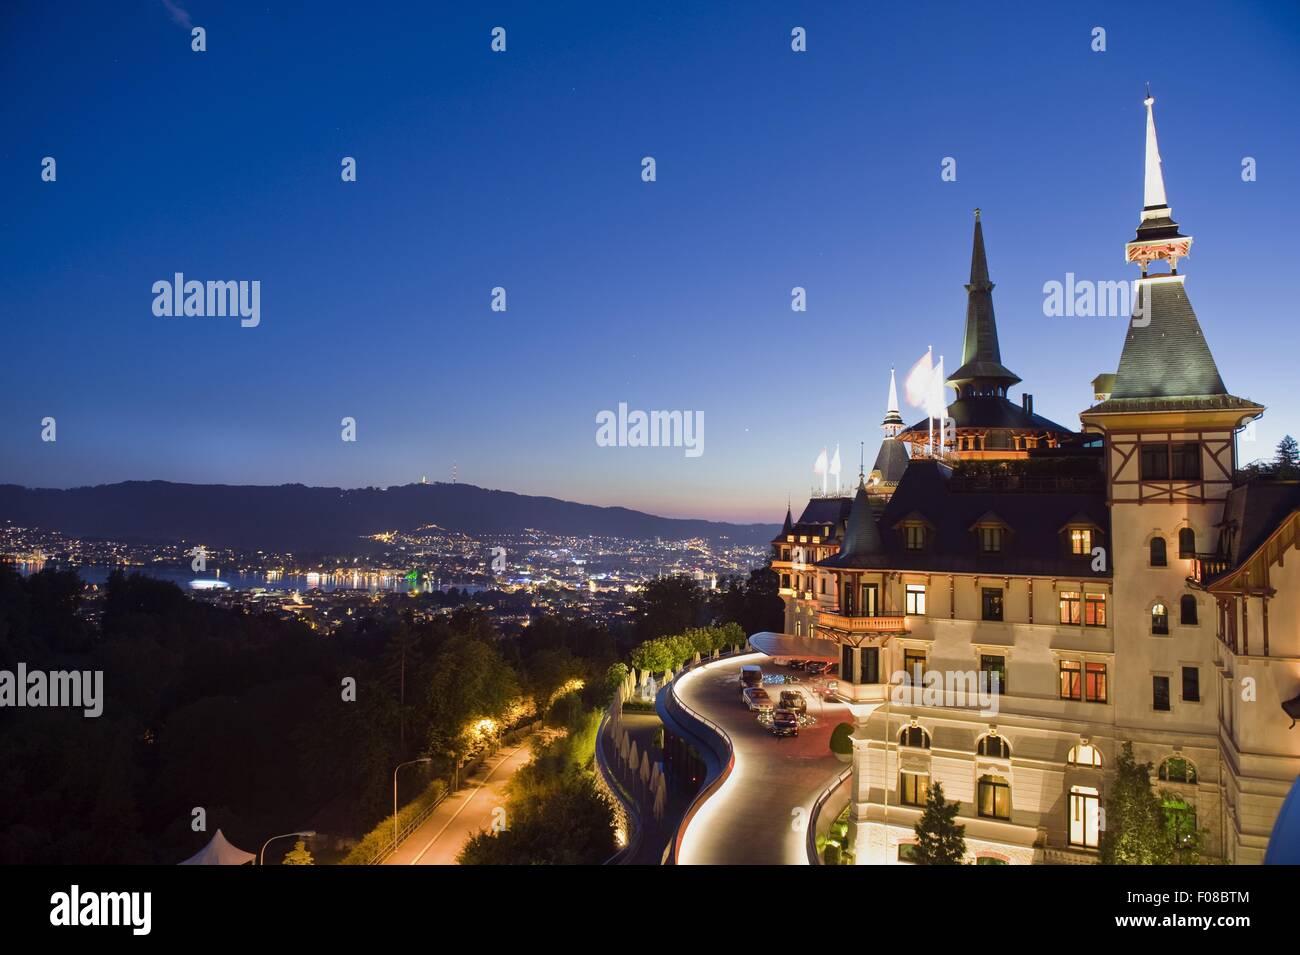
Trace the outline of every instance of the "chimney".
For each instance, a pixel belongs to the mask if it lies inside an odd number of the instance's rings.
[[[1022,406],[1024,413],[1032,415],[1033,413],[1033,398],[1032,394],[1026,393],[1022,395]]]

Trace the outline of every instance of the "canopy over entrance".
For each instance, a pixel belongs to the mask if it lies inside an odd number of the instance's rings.
[[[787,657],[799,659],[825,660],[835,662],[840,660],[840,646],[837,642],[774,632],[760,632],[749,637],[749,643],[754,649],[773,657]]]
[[[226,839],[219,828],[209,843],[199,853],[178,864],[183,865],[240,865],[252,862],[255,858],[255,854],[237,848]]]

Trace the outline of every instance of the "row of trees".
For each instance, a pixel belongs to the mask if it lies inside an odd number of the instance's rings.
[[[698,654],[702,657],[708,657],[715,651],[721,651],[745,644],[747,635],[740,625],[733,622],[718,626],[698,627],[689,629],[679,634],[653,638],[642,643],[634,649],[631,655],[632,666],[639,670],[658,673],[679,668]]]

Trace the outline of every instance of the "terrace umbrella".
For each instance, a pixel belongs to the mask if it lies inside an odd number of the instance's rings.
[[[629,767],[635,772],[639,764],[639,752],[636,740],[632,740],[628,762]]]
[[[619,743],[619,754],[622,761],[626,763],[628,759],[630,748],[630,741],[628,731],[624,730],[621,735]]]
[[[653,812],[656,820],[662,822],[666,808],[666,783],[663,775],[659,775],[654,797]]]
[[[644,786],[648,786],[651,774],[649,762],[648,753],[644,752],[641,755],[639,775],[641,781]]]

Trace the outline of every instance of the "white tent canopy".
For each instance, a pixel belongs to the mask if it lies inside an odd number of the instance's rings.
[[[213,837],[207,845],[195,855],[180,863],[180,865],[241,865],[252,862],[255,858],[255,854],[237,848],[226,839],[219,828]]]

